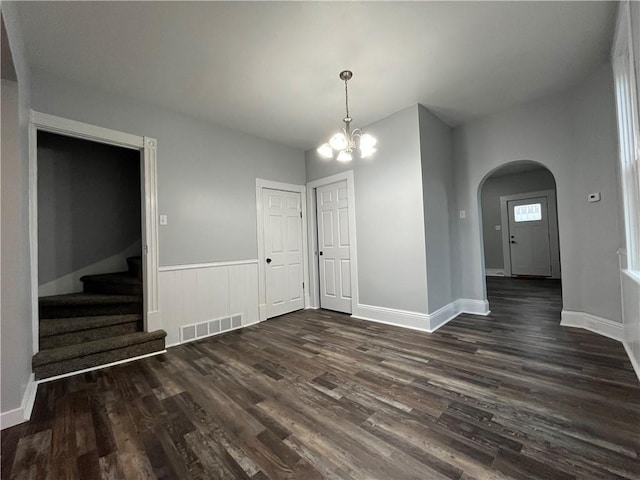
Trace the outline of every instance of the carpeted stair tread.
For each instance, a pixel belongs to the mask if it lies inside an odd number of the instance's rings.
[[[114,350],[121,350],[124,348],[148,342],[156,342],[161,341],[163,345],[167,333],[163,330],[158,330],[153,332],[140,332],[114,337],[107,338],[100,340],[52,349],[42,350],[33,356],[32,365],[34,369],[48,364],[61,362],[76,359]]]
[[[46,337],[96,328],[102,328],[120,324],[141,321],[143,316],[139,314],[131,314],[127,315],[113,315],[97,316],[44,319],[40,320],[39,337]]]
[[[60,295],[45,297],[41,297],[39,303],[39,315],[40,319],[48,319],[74,317],[82,317],[112,315],[135,314],[141,314],[143,306],[142,296],[138,295],[121,294],[89,293],[76,293],[72,294]]]
[[[157,338],[152,340],[126,346],[112,350],[106,351],[100,351],[96,353],[83,356],[46,364],[38,366],[33,369],[36,381],[68,373],[77,372],[88,368],[101,367],[116,362],[144,355],[162,352],[165,348],[165,338]]]
[[[83,289],[85,293],[91,293],[117,295],[142,295],[142,280],[128,271],[126,272],[108,273],[104,274],[88,275],[81,277],[83,284]]]
[[[62,306],[85,305],[109,304],[132,303],[142,303],[142,297],[138,295],[117,295],[109,294],[87,293],[86,292],[69,294],[40,297],[39,300],[40,307]]]
[[[138,332],[142,331],[142,326],[140,321],[124,323],[114,325],[77,331],[39,338],[39,344],[40,350],[52,349],[85,343],[112,337],[116,337]]]
[[[127,271],[128,272],[121,272],[101,274],[89,275],[85,275],[79,279],[83,282],[92,282],[115,283],[120,283],[133,285],[137,285],[141,284],[141,280],[137,277],[131,273]]]

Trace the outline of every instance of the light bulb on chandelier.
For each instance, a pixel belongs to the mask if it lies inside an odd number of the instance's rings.
[[[339,78],[345,82],[345,99],[346,115],[343,120],[345,127],[339,132],[335,134],[330,138],[329,142],[322,145],[317,149],[318,154],[324,158],[333,158],[337,151],[336,160],[342,162],[348,162],[352,160],[352,152],[356,149],[360,149],[360,158],[365,158],[369,157],[376,152],[375,146],[377,141],[372,135],[364,133],[358,128],[351,130],[351,118],[349,114],[348,95],[348,89],[347,82],[351,79],[353,75],[351,71],[346,70],[340,73]]]

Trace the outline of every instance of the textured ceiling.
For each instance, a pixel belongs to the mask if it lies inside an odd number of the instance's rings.
[[[351,111],[355,126],[364,126],[418,102],[424,105],[452,126],[570,86],[608,58],[617,4],[610,2],[169,2],[20,2],[18,6],[31,69],[46,71],[302,149],[318,146],[339,126],[344,113],[343,86],[337,74],[346,67],[355,73],[350,85]]]

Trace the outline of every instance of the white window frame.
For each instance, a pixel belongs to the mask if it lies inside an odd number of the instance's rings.
[[[612,59],[616,100],[619,146],[620,178],[621,179],[627,254],[626,270],[640,278],[640,137],[638,104],[630,10],[630,5],[627,1],[620,4],[612,53]]]

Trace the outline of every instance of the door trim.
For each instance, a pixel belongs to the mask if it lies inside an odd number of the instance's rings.
[[[523,200],[535,197],[546,197],[547,201],[547,209],[549,228],[549,241],[551,265],[551,278],[557,279],[561,279],[560,266],[559,241],[557,212],[556,199],[556,192],[553,190],[545,190],[519,194],[509,195],[500,197],[502,240],[504,268],[504,276],[509,277],[512,275],[511,270],[511,258],[509,238],[509,222],[508,201]]]
[[[157,141],[153,138],[134,135],[43,113],[31,110],[29,128],[29,230],[31,281],[31,295],[33,346],[34,355],[39,351],[38,277],[38,227],[37,194],[37,131],[43,131],[140,151],[142,208],[142,232],[144,283],[144,331],[151,331],[161,328],[158,285],[158,269],[159,265],[158,242],[157,189]]]
[[[309,290],[309,267],[307,225],[307,198],[305,185],[299,185],[273,181],[256,178],[256,201],[257,223],[258,279],[258,290],[259,294],[258,303],[258,316],[260,322],[267,319],[266,290],[266,275],[264,245],[263,191],[263,189],[279,190],[289,192],[300,193],[301,197],[302,227],[303,255],[304,307],[310,308]]]
[[[352,317],[358,312],[359,297],[358,280],[357,245],[354,180],[353,169],[338,174],[312,181],[307,183],[307,212],[309,220],[308,225],[309,250],[308,255],[313,261],[309,262],[310,271],[309,284],[310,308],[320,308],[319,278],[317,238],[318,229],[317,224],[316,191],[319,187],[346,180],[347,184],[348,195],[350,250],[351,270],[350,274],[352,294],[351,305]]]

